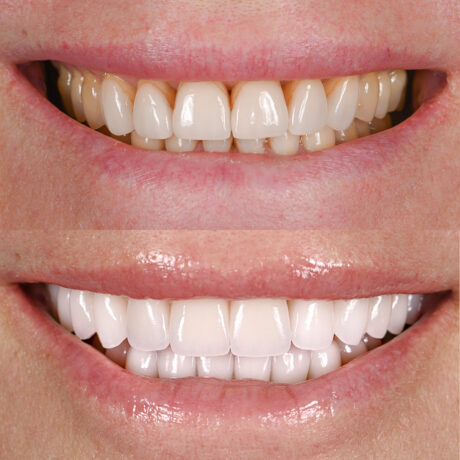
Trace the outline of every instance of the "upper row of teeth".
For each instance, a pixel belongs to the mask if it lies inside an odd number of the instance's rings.
[[[201,140],[204,151],[229,152],[234,141],[238,151],[246,153],[264,153],[267,141],[274,154],[289,155],[298,153],[300,142],[306,151],[319,150],[391,127],[388,113],[402,108],[407,78],[405,70],[380,71],[357,76],[337,77],[325,80],[313,79],[290,81],[282,84],[278,81],[244,81],[236,83],[230,90],[221,82],[180,82],[176,89],[165,81],[139,80],[135,83],[112,74],[98,75],[88,71],[57,64],[59,71],[58,85],[66,111],[95,130],[105,126],[115,136],[130,135],[132,145],[155,150],[165,148],[171,151],[194,151]]]

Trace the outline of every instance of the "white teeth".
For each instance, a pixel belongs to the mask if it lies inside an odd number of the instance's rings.
[[[157,377],[157,353],[155,352],[144,351],[138,350],[134,348],[129,348],[126,358],[126,363],[125,365],[126,369],[138,375],[149,377]]]
[[[160,86],[161,82],[147,81],[141,81],[139,83],[134,103],[133,114],[133,122],[134,128],[140,136],[152,139],[164,139],[169,138],[172,134],[172,111],[170,103],[167,98],[164,91],[165,88]],[[168,98],[174,98],[173,93]]]
[[[102,104],[105,121],[107,127],[112,134],[119,136],[131,133],[134,130],[132,113],[135,94],[135,90],[131,85],[120,78],[112,75],[107,75],[102,82]]]
[[[233,375],[233,370],[234,366],[233,361],[233,355],[229,353],[223,356],[207,357],[202,357],[198,358],[197,363],[197,375],[201,377],[217,378],[222,379],[231,379]]]
[[[401,333],[404,327],[407,315],[408,305],[408,295],[404,294],[397,294],[392,296],[392,300],[391,313],[390,321],[388,327],[389,332],[396,335]]]
[[[404,91],[406,86],[407,80],[407,74],[405,70],[394,70],[389,73],[391,88],[391,92],[389,104],[388,109],[389,112],[396,110],[402,109],[401,105],[403,105],[404,101]]]
[[[365,332],[368,320],[369,310],[369,299],[365,298],[366,299],[360,299],[342,300],[334,301],[334,313],[335,327],[334,325],[335,334],[340,340],[349,345],[357,345],[362,338]]]
[[[252,299],[246,300],[232,301],[230,313],[231,335],[231,347],[232,353],[238,356],[253,357],[258,357],[270,355],[279,355],[288,351],[290,346],[291,336],[289,321],[289,314],[286,301],[281,299]]]
[[[147,137],[143,137],[139,135],[135,130],[131,134],[131,145],[142,148],[150,150],[163,150],[165,146],[165,141],[162,139],[151,139]]]
[[[328,102],[328,115],[327,124],[332,128],[336,130],[343,130],[349,127],[355,115],[358,101],[359,83],[359,76],[332,78],[325,82],[324,86]]]
[[[235,139],[235,143],[237,148],[240,153],[248,153],[261,154],[265,153],[265,139]]]
[[[389,76],[387,72],[378,72],[377,75],[379,86],[379,96],[377,105],[375,113],[375,118],[382,119],[388,112],[389,107],[391,92],[391,84]]]
[[[231,132],[230,119],[230,109],[228,92],[224,85],[220,82],[187,82],[179,84],[173,115],[173,128],[175,137],[198,140],[224,140],[230,137]]]
[[[157,359],[158,373],[160,378],[182,378],[196,375],[196,358],[188,356],[178,355],[172,352],[170,348],[157,352]]]
[[[334,340],[328,347],[322,350],[313,351],[311,352],[309,372],[308,376],[310,379],[319,377],[328,373],[340,367],[341,365],[341,354],[340,349],[337,343]]]
[[[269,144],[274,153],[278,155],[282,155],[286,156],[293,155],[297,153],[299,148],[300,136],[291,134],[287,132],[284,135],[276,137],[269,138]]]
[[[120,344],[127,336],[127,321],[126,316],[127,310],[126,299],[120,296],[95,293],[94,298],[93,309],[94,321],[99,339],[104,348],[113,348]]]
[[[131,346],[139,350],[146,351],[152,351],[161,350],[167,347],[169,343],[169,305],[167,301],[147,299],[148,300],[129,299],[127,307],[127,337]]]
[[[301,137],[301,139],[305,149],[309,152],[312,152],[322,150],[331,147],[335,145],[335,134],[333,129],[328,126],[326,126],[319,131],[313,134],[309,134]]]
[[[48,289],[50,297],[51,303],[51,311],[53,315],[56,319],[58,319],[57,306],[57,300],[58,294],[60,287],[56,285],[52,284],[48,284]]]
[[[342,342],[339,339],[337,342],[340,349],[341,355],[341,360],[342,364],[346,364],[354,359],[359,356],[367,352],[367,348],[363,341],[361,341],[356,345],[349,345]]]
[[[100,129],[105,123],[102,107],[101,89],[102,85],[101,80],[97,77],[89,72],[85,72],[82,90],[82,101],[84,114],[89,126],[93,129]]]
[[[229,138],[222,140],[203,140],[202,142],[203,146],[203,150],[209,152],[230,152],[233,141],[233,137],[230,136]]]
[[[74,70],[73,72],[71,86],[71,99],[75,117],[78,121],[83,122],[85,121],[85,115],[83,107],[82,96],[82,89],[84,78],[82,74],[78,70]]]
[[[173,301],[171,305],[170,328],[170,341],[172,351],[179,354],[186,354],[190,356],[215,356],[224,355],[228,353],[230,347],[229,334],[229,321],[228,302],[221,299],[188,299],[190,300]]]
[[[87,291],[77,290],[71,290],[70,299],[70,313],[73,326],[75,333],[80,339],[85,340],[91,337],[96,332],[93,317],[92,307],[93,293]]]
[[[124,367],[125,365],[127,354],[130,347],[128,341],[124,340],[121,344],[113,348],[109,348],[105,351],[105,355],[114,362],[118,364],[119,366]]]
[[[373,350],[373,349],[378,347],[378,346],[382,345],[382,341],[383,340],[374,338],[366,334],[365,334],[362,340],[366,347],[368,351]]]
[[[368,73],[360,77],[357,109],[355,116],[356,118],[365,122],[369,122],[374,118],[379,96],[379,84],[377,76],[375,73]]]
[[[423,299],[423,295],[412,294],[408,296],[408,312],[407,314],[406,323],[410,325],[414,324],[417,320],[420,314],[422,307]]]
[[[178,138],[175,135],[165,140],[165,145],[167,150],[171,152],[187,152],[194,151],[197,145],[198,141]]]
[[[297,383],[306,380],[307,378],[310,362],[310,352],[296,348],[295,346],[291,346],[291,349],[286,353],[280,356],[273,357],[272,362],[272,369],[271,380],[278,383]]]
[[[388,328],[391,314],[391,309],[392,299],[391,295],[382,295],[384,296],[379,296],[369,299],[369,317],[366,332],[371,336],[379,339],[384,337]]]
[[[288,113],[283,93],[279,81],[249,81],[247,82],[239,82],[233,87],[231,95],[232,101],[232,106],[231,121],[233,136],[239,139],[256,139],[280,136],[284,134],[288,127]]]
[[[258,380],[269,381],[270,377],[271,369],[271,358],[269,357],[252,358],[246,357],[236,356],[234,362],[234,375],[236,379],[253,379]]]
[[[301,135],[312,134],[322,129],[325,125],[327,120],[328,110],[327,100],[323,85],[320,80],[302,80],[300,81],[292,81],[285,85],[284,92],[288,107],[289,121],[289,131],[293,134]]]
[[[57,297],[57,313],[59,321],[62,325],[64,327],[69,331],[73,331],[72,321],[71,317],[70,308],[70,296],[71,290],[63,287],[59,287]]]
[[[304,300],[294,300],[289,302],[292,333],[292,342],[297,347],[306,350],[316,350],[325,348],[332,342],[334,334],[334,306],[332,301],[314,300],[310,301]]]

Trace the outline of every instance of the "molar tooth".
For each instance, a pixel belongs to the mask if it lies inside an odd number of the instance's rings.
[[[157,359],[158,373],[160,378],[182,378],[196,375],[196,358],[194,357],[175,354],[168,346],[168,348],[157,353]]]
[[[153,139],[146,137],[140,136],[135,130],[131,134],[131,145],[142,148],[150,150],[157,150],[155,151],[163,150],[165,146],[165,141],[162,139]]]
[[[170,338],[171,348],[174,353],[190,356],[217,356],[227,354],[230,348],[228,326],[228,302],[222,299],[190,299],[186,300],[173,301],[171,305],[170,328]]]
[[[346,344],[339,340],[337,340],[338,345],[340,349],[342,365],[346,364],[354,359],[359,356],[367,352],[367,348],[363,341],[361,341],[356,345],[350,345]]]
[[[308,378],[311,379],[319,377],[339,368],[341,365],[341,356],[340,349],[337,343],[334,341],[326,348],[321,350],[311,351],[310,364]]]
[[[59,287],[57,297],[57,308],[58,318],[61,325],[71,332],[73,331],[73,327],[72,322],[70,310],[70,298],[71,290],[63,287]]]
[[[233,355],[230,353],[222,356],[208,357],[202,357],[198,358],[197,363],[197,372],[198,376],[203,377],[215,378],[224,379],[231,379],[233,375],[233,370],[234,366],[233,361]]]
[[[288,156],[296,154],[299,150],[299,146],[300,136],[292,134],[288,132],[281,136],[273,137],[269,138],[269,144],[274,153],[278,155]]]
[[[94,323],[92,308],[93,309],[92,301],[93,303],[93,293],[81,290],[72,290],[70,294],[70,312],[73,326],[75,333],[80,339],[85,340],[91,337],[96,332]]]
[[[370,309],[369,313],[369,317],[366,329],[367,334],[375,338],[381,339],[385,336],[390,320],[392,299],[390,295],[382,295],[384,296],[379,296],[369,299],[369,305]]]
[[[338,300],[334,301],[334,323],[335,335],[346,344],[353,345],[357,345],[362,338],[365,332],[368,320],[369,312],[369,299],[365,298],[360,299]]]
[[[270,355],[279,355],[288,351],[290,346],[291,336],[289,321],[289,314],[286,301],[282,299],[251,299],[245,300],[232,301],[230,309],[231,341],[231,345],[232,353],[239,356],[252,357],[258,357]]]
[[[383,131],[392,127],[392,123],[391,116],[387,113],[385,117],[381,119],[375,118],[369,123],[370,132],[373,134],[376,133]]]
[[[410,325],[414,324],[417,320],[420,314],[422,307],[423,299],[423,295],[415,294],[410,294],[408,297],[408,312],[406,320],[406,323]]]
[[[394,70],[389,72],[390,81],[391,85],[391,92],[388,110],[390,112],[397,110],[402,110],[404,103],[405,90],[407,82],[407,74],[405,70]]]
[[[59,75],[57,83],[58,89],[61,96],[62,101],[65,112],[69,115],[73,117],[75,116],[72,105],[71,95],[72,73],[65,67],[61,64],[59,67]]]
[[[170,309],[168,301],[148,299],[143,300],[129,298],[127,306],[127,337],[131,346],[142,351],[152,351],[161,350],[167,347],[169,343],[169,327]]]
[[[234,363],[234,371],[235,379],[253,379],[258,380],[269,381],[270,377],[271,369],[271,357],[265,357],[253,358],[237,356]]]
[[[109,74],[104,77],[102,84],[102,92],[101,90],[103,112],[107,127],[112,134],[119,136],[125,135],[130,133],[134,130],[133,121],[133,104],[135,95],[135,91],[134,87],[119,77]]]
[[[232,131],[235,138],[242,139],[256,139],[280,136],[284,134],[288,127],[288,113],[282,89],[279,81],[248,81],[237,83],[233,88],[231,94],[232,105],[231,120]]]
[[[85,72],[82,90],[82,99],[83,111],[89,126],[93,129],[99,129],[105,124],[104,113],[103,115],[101,96],[101,80],[96,76],[89,72]]]
[[[78,70],[74,69],[73,73],[71,85],[71,99],[74,112],[76,119],[80,122],[85,122],[85,115],[83,107],[82,96],[82,88],[84,80],[84,77]]]
[[[358,132],[356,126],[354,122],[352,122],[352,123],[347,129],[343,130],[335,131],[335,134],[336,144],[339,144],[353,140],[358,138]]]
[[[389,332],[395,335],[397,335],[401,333],[404,327],[406,320],[408,308],[408,295],[404,294],[397,294],[392,296],[391,315],[388,327]]]
[[[241,153],[248,153],[261,154],[265,153],[265,139],[235,139],[235,143],[238,151]]]
[[[290,350],[286,353],[280,356],[272,357],[272,367],[271,380],[278,383],[286,383],[291,384],[300,382],[306,380],[307,378],[310,362],[310,351],[301,350],[292,345]]]
[[[327,124],[332,128],[336,130],[342,130],[349,127],[355,115],[358,101],[359,83],[359,76],[351,76],[345,77],[331,78],[324,83],[324,86],[328,102],[328,113]]]
[[[377,75],[379,86],[379,94],[378,101],[375,113],[375,118],[381,119],[385,117],[388,112],[391,92],[391,85],[390,78],[387,71],[379,72],[378,71]]]
[[[93,307],[94,321],[97,333],[101,343],[104,348],[113,348],[120,344],[126,337],[126,327],[127,329],[126,312],[127,308],[126,303],[126,299],[120,296],[98,293],[94,293]]]
[[[353,122],[356,128],[357,132],[359,138],[367,136],[371,134],[369,123],[356,118],[355,118],[354,122]]]
[[[357,108],[355,117],[364,122],[369,122],[374,118],[379,96],[379,82],[376,73],[372,72],[360,76],[358,98]]]
[[[157,377],[157,353],[155,352],[138,350],[134,348],[129,348],[128,352],[127,352],[125,368],[129,371],[138,375],[149,377]]]
[[[187,82],[179,84],[173,115],[173,128],[175,137],[197,140],[224,140],[230,137],[231,132],[230,119],[230,109],[228,92],[224,85],[220,82]]]
[[[166,150],[173,152],[187,152],[194,151],[199,141],[179,138],[173,135],[165,141]]]
[[[301,139],[305,149],[309,152],[312,152],[322,150],[331,147],[335,145],[335,134],[333,129],[328,126],[325,126],[319,131],[313,134],[309,134],[301,137]]]
[[[328,112],[327,100],[323,85],[320,80],[316,80],[308,79],[309,80],[292,81],[286,84],[283,89],[288,108],[289,120],[289,131],[293,134],[301,135],[312,134],[322,129],[326,123]]]
[[[233,137],[231,135],[229,138],[222,140],[203,140],[202,142],[203,146],[203,150],[209,152],[230,152],[233,141]]]
[[[129,348],[129,344],[127,340],[124,340],[122,343],[115,347],[106,349],[105,354],[108,358],[120,366],[125,367],[126,358]]]

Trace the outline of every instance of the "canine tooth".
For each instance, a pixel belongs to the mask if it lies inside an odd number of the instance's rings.
[[[310,379],[316,378],[326,374],[340,367],[341,365],[341,356],[340,349],[337,343],[334,341],[326,348],[321,350],[311,351],[310,362],[308,377]]]
[[[354,122],[353,122],[356,128],[357,132],[359,138],[367,136],[371,134],[369,123],[356,118],[355,118]]]
[[[377,75],[379,86],[379,94],[378,101],[375,113],[375,118],[381,119],[385,117],[389,110],[389,106],[391,91],[391,85],[390,78],[387,71],[382,72],[378,72]]]
[[[169,343],[169,326],[170,310],[168,301],[148,299],[143,300],[139,299],[129,299],[127,306],[127,337],[131,346],[142,351],[152,351],[161,350],[167,347]]]
[[[142,80],[144,81],[139,82],[133,108],[133,122],[134,128],[139,135],[145,138],[156,139],[166,139],[172,136],[172,113],[171,104],[167,97],[159,84],[160,82]],[[170,91],[174,91],[171,87]]]
[[[168,348],[157,353],[157,359],[158,373],[160,378],[182,378],[196,375],[196,358],[188,356],[180,355],[173,353],[169,346]]]
[[[237,83],[233,88],[231,94],[232,105],[231,120],[232,131],[235,138],[242,139],[256,139],[280,136],[284,134],[288,127],[288,113],[282,89],[279,81],[248,81]]]
[[[71,85],[71,99],[74,113],[76,119],[80,122],[85,122],[85,115],[83,107],[82,96],[82,88],[84,80],[83,75],[79,71],[75,69],[73,73]]]
[[[94,324],[92,308],[93,310],[93,293],[81,290],[72,290],[70,294],[70,311],[74,332],[80,339],[85,340],[91,337],[96,332]]]
[[[373,134],[373,133],[377,133],[383,131],[392,127],[392,123],[391,116],[387,113],[385,117],[381,119],[375,118],[369,123],[370,132]]]
[[[208,357],[201,357],[197,359],[197,375],[201,377],[206,377],[224,379],[231,379],[233,375],[233,355],[230,353],[222,356]]]
[[[391,92],[388,110],[390,112],[397,110],[403,100],[404,92],[407,82],[407,74],[405,70],[394,70],[389,72],[389,75],[391,87]]]
[[[203,150],[209,152],[230,152],[233,141],[233,137],[231,135],[229,138],[222,140],[203,140],[202,142],[203,146]]]
[[[279,355],[288,351],[290,346],[291,336],[289,321],[289,314],[286,301],[282,299],[250,299],[246,300],[231,301],[230,313],[231,347],[232,353],[238,356],[253,357],[258,357],[270,355]]]
[[[332,301],[318,300],[293,300],[289,302],[289,306],[292,334],[292,343],[297,347],[306,350],[316,350],[325,348],[332,342],[334,334],[334,305]]]
[[[309,79],[309,80],[292,81],[286,84],[283,89],[288,108],[289,124],[289,129],[290,133],[299,135],[312,134],[322,129],[325,125],[327,120],[328,110],[327,100],[322,81]]]
[[[236,379],[253,379],[258,380],[269,381],[270,377],[271,369],[271,356],[254,358],[237,356],[236,355],[234,362],[234,375]]]
[[[374,118],[379,96],[379,82],[376,73],[372,72],[360,76],[357,108],[355,117],[364,122],[369,122]]]
[[[289,383],[287,384],[297,383],[306,380],[307,378],[310,362],[310,352],[296,348],[295,346],[291,346],[290,350],[286,353],[280,356],[273,357],[272,362],[272,367],[271,380],[278,383]]]
[[[173,129],[175,137],[197,140],[224,140],[230,137],[231,132],[230,119],[230,109],[228,92],[224,85],[220,82],[187,82],[179,84],[173,115]]]
[[[362,338],[365,332],[368,320],[369,310],[369,301],[366,297],[361,299],[339,300],[334,301],[334,325],[335,335],[343,342],[350,345],[357,345]]]
[[[101,343],[104,348],[113,348],[120,344],[127,336],[127,325],[126,316],[127,310],[126,299],[120,296],[99,293],[95,293],[93,300],[93,309],[94,321],[97,333]]]
[[[143,137],[139,135],[135,130],[131,134],[131,145],[142,148],[152,150],[163,150],[165,146],[165,141],[162,139],[151,139],[147,137]]]
[[[124,340],[122,343],[115,347],[106,349],[105,354],[108,358],[123,368],[125,366],[127,354],[130,347],[128,341]],[[97,338],[97,335],[94,337]]]
[[[390,321],[392,300],[391,295],[382,295],[369,299],[369,317],[366,329],[367,334],[375,338],[382,339],[385,335]]]
[[[71,290],[63,287],[59,287],[57,297],[57,309],[58,317],[59,321],[63,327],[72,332],[73,328],[70,310],[70,296]]]
[[[157,353],[150,351],[143,351],[135,349],[130,347],[127,353],[126,360],[125,368],[130,371],[138,375],[149,377],[157,377]]]
[[[391,315],[388,327],[389,332],[396,335],[402,332],[405,324],[407,315],[408,307],[408,295],[404,294],[397,294],[392,296]]]
[[[106,75],[103,80],[102,85],[102,104],[105,121],[107,127],[112,134],[119,136],[128,134],[132,132],[134,128],[133,123],[133,104],[135,96],[135,91],[134,87],[119,77],[112,75]]]
[[[273,137],[269,138],[269,143],[270,147],[275,154],[279,155],[288,156],[293,155],[297,153],[299,149],[300,136],[292,134],[287,132],[281,136]]]
[[[417,320],[420,314],[422,306],[423,300],[423,295],[415,294],[410,294],[408,297],[408,311],[406,321],[406,323],[410,325],[414,324]]]
[[[179,138],[173,135],[165,141],[166,150],[173,152],[187,152],[194,151],[197,145],[198,141]]]
[[[248,153],[261,154],[265,153],[265,139],[235,139],[235,143],[238,151],[241,153]]]
[[[383,344],[381,339],[377,339],[372,337],[367,334],[365,334],[362,340],[363,343],[365,344],[368,351],[372,350],[377,347]]]
[[[354,359],[359,356],[367,352],[367,348],[363,341],[361,341],[356,345],[349,345],[342,342],[338,339],[338,345],[340,349],[342,365],[346,364]]]
[[[319,131],[313,134],[309,134],[301,137],[302,142],[304,147],[308,152],[312,152],[322,150],[331,147],[335,145],[335,134],[333,129],[328,126],[325,126]]]
[[[351,76],[349,77],[344,77],[332,78],[326,81],[324,85],[328,103],[328,113],[327,124],[332,128],[336,130],[343,130],[349,127],[355,115],[357,106],[359,86],[359,76]]]
[[[171,302],[170,329],[170,338],[171,348],[174,353],[190,356],[217,356],[227,354],[230,348],[228,325],[229,321],[228,302],[222,299],[189,299]]]
[[[103,115],[101,96],[101,88],[102,84],[100,78],[89,72],[85,72],[82,90],[82,102],[84,114],[89,126],[93,129],[98,129],[105,124],[104,113]]]
[[[356,126],[354,122],[352,122],[352,123],[347,129],[343,130],[335,131],[335,136],[336,144],[339,144],[353,140],[358,138],[358,132]]]
[[[67,114],[71,116],[75,115],[73,110],[71,98],[71,94],[72,74],[67,68],[60,64],[59,69],[59,75],[57,83],[58,89],[61,96],[62,101],[64,109]]]

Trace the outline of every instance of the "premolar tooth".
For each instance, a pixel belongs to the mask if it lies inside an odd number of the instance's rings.
[[[72,290],[70,294],[70,311],[74,332],[80,339],[85,340],[91,337],[96,332],[93,317],[93,293],[81,290]]]
[[[105,354],[108,358],[123,368],[125,365],[127,354],[130,347],[128,341],[124,340],[122,343],[115,347],[106,349]],[[97,338],[97,336],[94,337]]]
[[[94,321],[97,333],[101,343],[104,348],[113,348],[120,344],[127,336],[127,323],[126,316],[127,310],[126,299],[120,296],[106,294],[94,293],[93,307]]]
[[[70,116],[74,116],[74,113],[72,105],[71,94],[72,74],[67,68],[60,64],[59,69],[59,75],[57,83],[58,89],[61,96],[62,101],[65,112]]]
[[[323,85],[320,80],[301,80],[299,81],[292,81],[286,84],[283,89],[288,108],[289,122],[289,131],[293,134],[301,135],[312,134],[322,129],[325,125],[327,120],[328,110],[327,100]]]
[[[107,127],[112,134],[119,136],[125,135],[130,133],[134,130],[133,119],[133,104],[135,96],[135,91],[134,87],[122,79],[114,75],[106,75],[103,80],[102,85],[102,104],[105,121]]]
[[[57,299],[59,290],[59,286],[58,286],[54,284],[48,284],[48,287],[51,304],[51,312],[56,319],[58,319],[57,304]]]
[[[291,336],[289,321],[289,314],[286,301],[281,299],[251,299],[247,300],[232,301],[230,313],[231,335],[231,345],[232,353],[238,356],[253,357],[258,357],[270,355],[279,355],[288,351],[290,346]]]
[[[72,332],[73,328],[70,310],[70,298],[71,290],[63,287],[59,287],[57,297],[57,309],[58,317],[59,321],[63,327]]]
[[[367,334],[375,338],[379,338],[380,339],[384,337],[388,328],[391,314],[391,308],[392,300],[391,295],[382,295],[384,296],[379,296],[369,299],[369,317],[366,329]]]
[[[369,123],[356,118],[355,118],[354,122],[353,122],[356,128],[357,132],[359,138],[367,136],[371,134]]]
[[[84,80],[83,75],[79,71],[75,69],[73,73],[71,85],[71,97],[74,114],[76,119],[80,122],[85,122],[85,115],[83,107],[82,96],[82,88]]]
[[[265,357],[253,358],[237,356],[234,362],[234,375],[236,379],[253,379],[258,380],[269,381],[270,377],[271,369],[271,357],[267,356]]]
[[[233,361],[233,355],[230,353],[222,356],[208,357],[202,357],[198,358],[197,363],[197,375],[201,377],[217,378],[222,379],[231,379],[233,375],[233,370],[234,366]]]
[[[309,134],[301,137],[301,139],[305,149],[309,152],[312,152],[322,150],[331,147],[335,145],[335,134],[333,129],[328,126],[325,126],[319,131],[313,134]]]
[[[179,138],[173,135],[165,141],[165,145],[167,150],[171,152],[187,152],[194,151],[197,145],[198,141]]]
[[[230,119],[230,109],[228,92],[224,85],[220,82],[187,82],[179,84],[173,115],[173,128],[175,137],[197,140],[224,140],[230,137],[231,132]]]
[[[222,153],[231,151],[230,150],[233,142],[233,138],[231,135],[229,138],[222,140],[203,140],[202,142],[203,146],[203,150],[209,152],[222,152]]]
[[[228,302],[221,299],[189,299],[187,300],[173,301],[171,305],[170,328],[170,338],[171,348],[174,353],[190,356],[217,356],[227,354],[230,347],[228,326],[229,324]]]
[[[334,325],[335,334],[340,340],[349,345],[357,345],[362,338],[365,332],[368,320],[369,312],[369,299],[365,298],[360,299],[340,300],[334,301],[334,317],[335,327]]]
[[[331,78],[324,83],[324,86],[328,102],[328,113],[327,124],[332,128],[336,130],[343,130],[349,127],[355,115],[357,106],[359,87],[359,76],[351,76],[345,77]]]
[[[377,75],[379,86],[379,94],[378,101],[375,113],[375,118],[381,119],[385,117],[389,110],[389,106],[391,91],[391,85],[390,78],[387,71],[382,72],[378,72]]]
[[[265,139],[235,139],[235,143],[237,148],[240,153],[248,153],[261,154],[265,153]]]
[[[104,113],[103,115],[102,104],[101,89],[102,85],[101,80],[96,76],[89,72],[85,72],[84,76],[84,80],[82,88],[82,101],[84,114],[89,126],[93,129],[99,129],[105,124]]]
[[[138,350],[134,348],[129,348],[128,352],[127,352],[125,368],[131,372],[140,375],[148,377],[156,377],[158,372],[157,371],[157,353],[155,352]]]
[[[392,123],[391,116],[387,113],[385,117],[381,119],[375,118],[369,123],[370,132],[373,133],[377,133],[383,131],[392,127]]]
[[[357,108],[355,117],[365,122],[369,122],[374,118],[379,96],[379,84],[377,76],[374,72],[360,75],[358,99]]]
[[[369,334],[365,334],[362,340],[362,341],[365,345],[368,351],[372,350],[382,345],[382,341],[381,339],[377,339],[368,335]]]
[[[182,378],[196,375],[196,358],[188,356],[180,355],[173,353],[169,346],[168,348],[157,353],[157,359],[158,373],[160,378]]]
[[[307,378],[310,362],[310,352],[296,348],[295,346],[291,346],[290,350],[286,353],[280,356],[273,357],[272,362],[272,367],[271,380],[278,383],[286,383],[291,384],[300,382],[306,380]]]
[[[292,334],[292,342],[297,347],[306,350],[313,350],[324,349],[332,342],[334,334],[334,305],[332,301],[318,300],[291,300],[289,304]]]
[[[299,146],[300,136],[288,133],[287,131],[284,135],[276,137],[269,138],[269,143],[270,147],[275,154],[279,155],[288,156],[296,154],[299,150]]]
[[[417,294],[410,294],[408,297],[408,311],[406,321],[407,324],[411,325],[415,323],[419,317],[422,307],[423,299],[423,295]]]
[[[319,377],[328,373],[340,367],[341,365],[341,354],[340,349],[337,343],[334,340],[328,347],[322,350],[311,351],[310,364],[308,378],[310,379]]]
[[[391,91],[390,100],[389,104],[388,111],[391,112],[395,110],[402,110],[404,104],[405,94],[405,90],[407,82],[407,74],[405,70],[394,70],[389,72],[390,81],[391,85]]]
[[[358,138],[358,131],[354,121],[353,121],[349,127],[347,129],[343,130],[335,131],[335,136],[336,144],[339,144],[353,140]]]
[[[367,348],[363,341],[361,341],[356,345],[349,345],[342,342],[339,339],[337,342],[340,349],[341,355],[341,360],[342,364],[346,364],[354,359],[359,356],[367,352]]]
[[[157,150],[155,151],[163,150],[165,146],[165,141],[162,139],[151,139],[147,137],[140,136],[135,130],[131,134],[131,145],[142,148],[150,150]]]
[[[145,138],[156,139],[166,139],[172,136],[172,111],[171,107],[174,100],[174,90],[171,88],[167,89],[159,82],[142,80],[138,83],[138,87],[134,103],[133,114],[133,122],[134,128],[139,135]]]
[[[282,89],[279,81],[249,81],[237,83],[233,88],[231,94],[232,103],[231,122],[233,137],[240,139],[256,139],[280,136],[284,134],[288,127],[288,113]]]
[[[397,294],[392,296],[391,315],[388,327],[389,332],[393,334],[397,335],[401,333],[404,327],[406,321],[408,306],[408,295],[404,294]]]
[[[139,350],[146,351],[152,351],[161,350],[167,347],[169,343],[169,326],[170,310],[168,302],[163,300],[156,300],[148,299],[144,300],[138,299],[129,299],[127,306],[127,337],[131,346]]]

